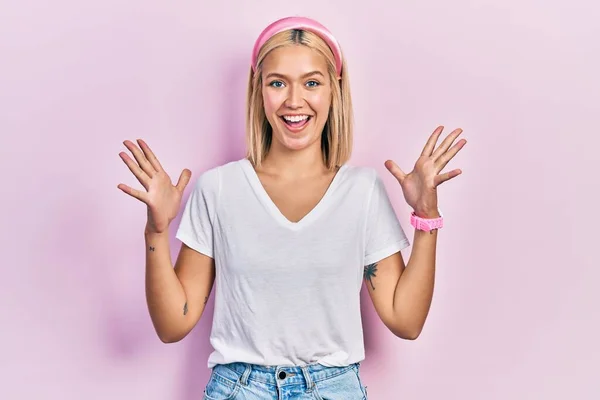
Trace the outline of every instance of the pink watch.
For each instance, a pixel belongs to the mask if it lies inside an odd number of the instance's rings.
[[[417,216],[414,211],[411,214],[410,222],[412,226],[416,229],[424,231],[429,232],[436,230],[443,227],[443,217],[441,212],[438,207],[438,212],[440,215],[440,217],[431,219],[422,218]]]

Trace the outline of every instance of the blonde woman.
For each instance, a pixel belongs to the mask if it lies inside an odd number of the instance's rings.
[[[145,141],[124,142],[136,160],[121,152],[124,161],[146,190],[141,192],[120,183],[119,188],[147,205],[146,246],[146,289],[149,312],[159,338],[166,343],[183,339],[199,321],[215,282],[215,309],[210,341],[214,349],[207,362],[213,372],[205,390],[205,400],[242,399],[248,400],[281,399],[354,400],[368,397],[358,370],[364,354],[359,295],[364,277],[378,316],[398,338],[417,339],[424,325],[432,299],[437,233],[443,222],[437,204],[436,186],[460,174],[460,170],[439,174],[465,143],[464,139],[451,146],[462,130],[455,130],[435,149],[442,127],[434,130],[412,172],[406,174],[391,160],[385,165],[398,180],[408,204],[414,209],[410,224],[415,228],[413,249],[406,267],[400,252],[410,243],[394,212],[381,179],[373,169],[348,165],[353,138],[352,109],[348,71],[339,43],[324,26],[308,18],[289,17],[273,22],[259,35],[252,54],[247,101],[248,157],[210,169],[200,175],[186,204],[176,236],[182,243],[174,268],[170,256],[168,226],[180,210],[183,192],[192,173],[184,169],[175,186]]]

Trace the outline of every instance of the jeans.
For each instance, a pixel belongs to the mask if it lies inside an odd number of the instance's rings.
[[[312,364],[304,366],[262,366],[237,362],[223,365],[216,365],[212,370],[211,376],[204,392],[204,400],[367,400],[366,388],[361,381],[359,371],[360,363],[353,364],[345,367],[328,367],[318,364]]]

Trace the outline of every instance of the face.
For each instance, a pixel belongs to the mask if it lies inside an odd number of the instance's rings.
[[[331,83],[328,77],[326,59],[316,51],[304,45],[291,45],[278,48],[269,53],[263,62],[262,79],[262,92],[266,116],[273,130],[273,140],[271,146],[281,146],[290,150],[301,150],[314,147],[320,150],[321,142],[321,135],[328,116],[331,103]]]

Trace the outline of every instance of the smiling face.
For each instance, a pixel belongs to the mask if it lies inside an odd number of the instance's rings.
[[[309,148],[314,148],[320,150],[322,133],[329,114],[331,103],[331,84],[327,70],[327,64],[325,58],[315,50],[303,45],[286,45],[271,51],[264,59],[262,71],[262,93],[265,115],[272,128],[273,133],[272,146],[276,148],[292,150],[301,150]]]

